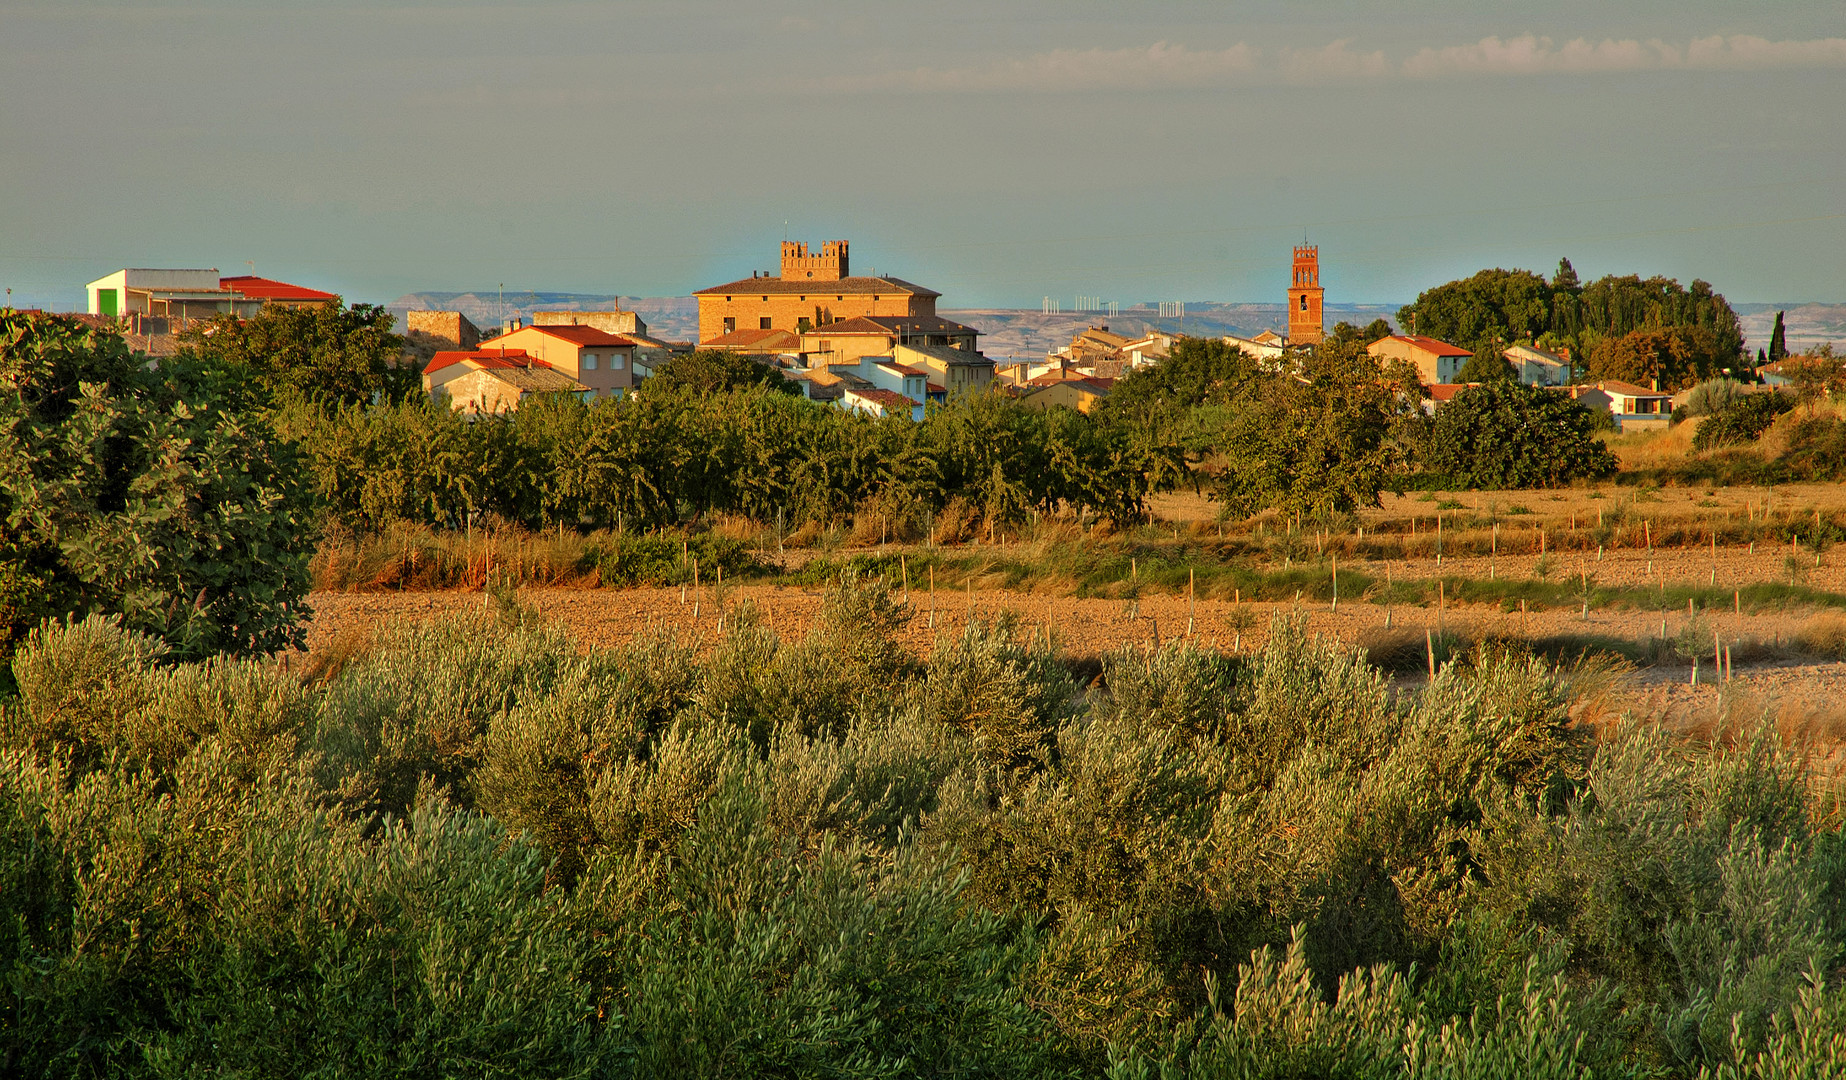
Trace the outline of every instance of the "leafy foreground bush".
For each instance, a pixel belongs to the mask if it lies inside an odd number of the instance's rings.
[[[0,309],[0,658],[9,654],[14,640],[47,616],[111,612],[188,655],[270,652],[299,643],[314,529],[296,455],[241,404],[239,391],[180,361],[153,372],[113,334],[104,334],[68,318]]]
[[[1777,418],[1795,407],[1791,396],[1773,392],[1738,396],[1710,412],[1693,436],[1693,449],[1700,451],[1728,445],[1753,442],[1760,437]]]
[[[0,713],[0,1072],[8,1075],[703,1076],[1678,1076],[1821,1077],[1846,1057],[1846,989],[1840,984],[1846,865],[1836,801],[1766,727],[1733,746],[1672,743],[1653,726],[1624,726],[1599,743],[1568,717],[1595,677],[1490,648],[1447,666],[1419,698],[1403,701],[1352,651],[1279,620],[1263,655],[1237,659],[1178,645],[1108,657],[1102,686],[1082,694],[1042,639],[1007,620],[945,633],[926,663],[895,644],[904,613],[886,591],[847,578],[807,640],[782,643],[741,606],[704,654],[666,635],[588,654],[526,613],[390,627],[342,670],[310,686],[273,663],[167,664],[156,641],[97,618],[40,628],[13,665],[20,693]]]
[[[1429,470],[1461,478],[1469,487],[1483,489],[1547,487],[1606,476],[1617,471],[1613,453],[1593,435],[1598,426],[1593,411],[1553,389],[1523,385],[1515,380],[1499,379],[1462,389],[1436,413],[1426,446],[1425,462]]]

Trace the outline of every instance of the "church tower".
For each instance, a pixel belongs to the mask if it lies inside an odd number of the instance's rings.
[[[1288,291],[1288,343],[1293,346],[1319,344],[1324,337],[1323,303],[1324,291],[1319,282],[1317,245],[1305,245],[1294,246],[1291,286]]]

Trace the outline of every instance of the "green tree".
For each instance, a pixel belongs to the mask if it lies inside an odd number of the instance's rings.
[[[184,354],[221,367],[232,378],[256,388],[265,397],[278,403],[293,400],[312,401],[327,407],[401,398],[420,389],[420,372],[411,364],[402,362],[405,340],[392,332],[393,317],[380,306],[360,304],[349,309],[339,302],[300,309],[270,304],[248,319],[224,315],[186,331],[180,338]]]
[[[1785,311],[1777,311],[1768,349],[1767,358],[1769,362],[1776,362],[1785,359],[1788,355],[1786,344]]]
[[[1415,326],[1417,332],[1462,345],[1479,354],[1502,342],[1535,341],[1546,336],[1552,347],[1563,347],[1581,356],[1602,340],[1641,330],[1676,331],[1701,358],[1700,366],[1714,371],[1736,366],[1742,357],[1743,335],[1734,310],[1706,281],[1694,280],[1689,287],[1665,277],[1607,276],[1583,286],[1568,259],[1562,259],[1550,282],[1531,271],[1492,269],[1427,290],[1399,312],[1399,326]]]
[[[1422,292],[1414,303],[1399,310],[1398,325],[1415,327],[1417,333],[1460,345],[1478,353],[1488,351],[1496,342],[1530,340],[1552,327],[1552,289],[1542,277],[1529,271],[1493,269]]]
[[[1359,344],[1331,348],[1325,343],[1302,361],[1298,372],[1266,376],[1247,396],[1233,403],[1201,407],[1190,419],[1187,448],[1214,480],[1212,494],[1231,514],[1246,515],[1270,506],[1313,514],[1337,513],[1377,504],[1395,464],[1395,451],[1389,440],[1395,423],[1415,402]]]
[[[1471,487],[1487,489],[1545,487],[1609,475],[1617,468],[1614,456],[1594,434],[1594,420],[1589,409],[1558,391],[1497,379],[1464,389],[1438,410],[1426,449],[1427,469],[1457,477]]]
[[[1483,383],[1492,381],[1517,378],[1517,373],[1502,355],[1488,352],[1478,352],[1471,356],[1463,365],[1455,377],[1456,383]]]
[[[1345,321],[1336,323],[1328,339],[1337,345],[1344,346],[1352,344],[1367,345],[1389,336],[1393,333],[1390,324],[1382,318],[1377,318],[1362,328]]]
[[[761,386],[787,393],[799,393],[799,387],[771,365],[758,362],[741,353],[725,350],[700,350],[675,356],[657,367],[644,385],[648,394],[677,389],[700,394],[712,394],[752,386]]]
[[[1675,391],[1719,375],[1722,371],[1708,335],[1693,327],[1639,330],[1599,340],[1591,350],[1585,367],[1588,377],[1594,380],[1614,379],[1644,386],[1658,384],[1662,390]]]
[[[182,657],[215,652],[264,653],[301,642],[313,533],[307,492],[293,449],[253,416],[226,407],[211,394],[217,380],[183,359],[153,372],[115,334],[96,331],[68,318],[0,311],[0,522],[0,597],[8,622],[0,631],[0,651],[43,616],[118,614],[128,627],[157,634]]]

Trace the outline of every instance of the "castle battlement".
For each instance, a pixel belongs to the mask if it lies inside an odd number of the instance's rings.
[[[780,278],[784,280],[811,280],[818,281],[839,280],[850,276],[848,241],[824,241],[819,254],[810,254],[806,242],[784,241],[782,245]]]

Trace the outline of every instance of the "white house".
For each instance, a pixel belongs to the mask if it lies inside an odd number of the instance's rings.
[[[1568,383],[1571,376],[1571,364],[1569,360],[1559,355],[1528,345],[1516,344],[1505,348],[1503,355],[1506,361],[1515,368],[1521,382],[1528,385],[1545,386],[1560,386]]]
[[[88,312],[93,315],[122,316],[133,314],[186,318],[209,318],[220,314],[253,315],[262,308],[265,301],[222,286],[218,269],[163,269],[127,268],[87,284]]]
[[[1615,380],[1606,380],[1594,384],[1567,388],[1574,398],[1588,407],[1601,409],[1612,414],[1619,430],[1645,430],[1670,426],[1673,395]]]

